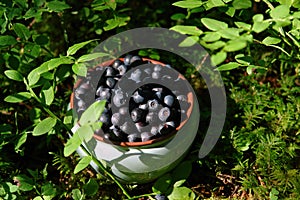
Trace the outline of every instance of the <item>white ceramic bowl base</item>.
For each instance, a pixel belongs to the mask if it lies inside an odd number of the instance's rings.
[[[187,153],[197,133],[199,123],[200,113],[197,98],[193,91],[193,97],[194,101],[191,115],[187,121],[169,142],[164,143],[160,146],[154,147],[124,147],[106,143],[95,139],[94,138],[84,145],[92,155],[96,157],[101,162],[106,164],[106,166],[111,168],[112,173],[120,180],[127,183],[144,183],[152,181],[176,166]],[[98,172],[98,166],[91,162],[92,167]],[[77,125],[73,127],[72,131],[74,132],[80,127]],[[84,152],[78,148],[79,155],[84,156]]]

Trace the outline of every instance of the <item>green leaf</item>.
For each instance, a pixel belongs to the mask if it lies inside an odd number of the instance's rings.
[[[41,187],[42,195],[49,196],[55,196],[57,192],[56,189],[53,184],[49,183],[46,184]]]
[[[206,10],[210,10],[209,9],[218,7],[225,6],[225,3],[221,0],[208,0],[205,5],[206,6]]]
[[[240,66],[240,64],[235,62],[229,62],[229,63],[221,65],[221,66],[217,68],[218,71],[222,71],[231,70],[236,68]]]
[[[198,36],[190,36],[186,38],[178,45],[181,47],[188,47],[192,46],[197,43],[199,39]]]
[[[35,187],[33,187],[34,185],[33,180],[28,177],[29,176],[23,175],[22,174],[17,176],[16,176],[12,179],[15,179],[13,180],[20,183],[18,187],[20,189],[18,190],[25,191],[30,191]]]
[[[183,20],[185,18],[185,14],[181,13],[176,13],[172,15],[171,18],[173,20]]]
[[[87,196],[93,196],[97,193],[99,189],[99,185],[95,179],[93,178],[91,178],[83,187],[84,191]]]
[[[27,100],[31,98],[31,94],[28,92],[19,92],[19,93],[7,96],[4,100],[5,101],[11,103],[17,103]]]
[[[199,7],[203,5],[203,2],[196,0],[191,0],[187,1],[179,1],[172,4],[174,6],[176,6],[182,8],[187,8],[191,9]]]
[[[114,28],[122,26],[127,25],[127,24],[130,19],[130,17],[129,16],[123,17],[118,16],[116,17],[115,18],[106,20],[106,22],[108,25],[102,28],[106,31],[114,29]]]
[[[166,174],[164,175],[158,179],[156,181],[152,187],[152,191],[156,193],[167,193],[172,187],[171,188],[172,184],[171,186],[172,180],[172,176],[170,174]]]
[[[94,134],[94,129],[93,131],[92,126],[88,125],[82,125],[84,126],[80,126],[77,130],[76,133],[77,131],[79,138],[80,136],[81,141],[85,141],[88,142],[91,138],[92,140],[92,138]],[[101,122],[96,123],[98,124],[99,129],[100,128],[102,127],[99,127],[99,124],[101,124]]]
[[[45,45],[49,43],[49,37],[45,35],[34,35],[33,38],[34,42],[39,45]]]
[[[85,62],[90,61],[95,59],[104,57],[105,56],[110,56],[109,54],[105,53],[97,52],[99,53],[93,53],[81,56],[82,57],[78,58],[77,62]]]
[[[243,22],[234,22],[237,27],[243,29],[247,31],[251,30],[251,25]]]
[[[238,40],[232,40],[228,41],[224,48],[224,51],[231,52],[237,51],[242,49],[246,47],[247,46],[247,42],[245,40],[241,40],[237,39]]]
[[[67,52],[67,56],[74,55],[78,50],[82,48],[86,45],[94,41],[96,41],[96,39],[92,39],[94,40],[91,40],[83,42],[76,44],[75,44],[72,46],[68,48]]]
[[[31,86],[37,83],[40,78],[40,74],[38,68],[37,68],[33,70],[28,74],[28,75],[27,77],[29,86]]]
[[[41,65],[38,67],[38,71],[40,75],[41,74],[45,72],[47,72],[54,69],[63,64],[70,64],[74,62],[71,58],[65,57],[61,57],[59,58],[54,58],[50,60],[45,62]]]
[[[7,35],[2,35],[4,36],[0,36],[0,47],[5,46],[9,46],[13,45],[17,43],[17,41],[13,36]]]
[[[207,1],[205,7],[206,5],[206,10],[213,8],[224,6],[225,6],[224,2],[221,0],[209,0]]]
[[[30,72],[27,78],[28,78],[29,86],[31,86],[37,83],[40,78],[40,75],[44,73],[54,69],[58,67],[60,65],[65,64],[69,64],[73,63],[73,60],[67,57],[62,57],[58,58],[55,58],[45,62],[42,65],[35,69]]]
[[[86,156],[82,158],[76,166],[74,170],[74,174],[76,174],[81,171],[89,165],[92,160],[92,157],[90,156]]]
[[[252,7],[252,3],[251,0],[234,0],[232,4],[235,9],[245,9],[250,8]]]
[[[213,43],[202,44],[203,46],[209,49],[214,50],[218,49],[222,47],[226,44],[224,41],[217,41]]]
[[[47,7],[48,7],[50,11],[58,12],[62,12],[63,10],[71,8],[69,5],[64,2],[60,1],[50,1],[52,2],[47,2]]]
[[[210,30],[215,31],[221,30],[227,28],[228,28],[228,24],[224,22],[209,18],[202,18],[201,21],[204,25],[204,26]]]
[[[19,23],[15,23],[17,24],[14,24],[13,28],[15,33],[16,33],[19,38],[26,40],[28,40],[30,37],[31,36],[30,33],[29,29],[24,25]]]
[[[10,79],[17,81],[23,81],[23,77],[24,78],[18,71],[14,70],[8,70],[4,71],[4,74]]]
[[[206,42],[213,42],[218,40],[222,37],[221,36],[219,33],[215,32],[207,32],[203,38],[202,36],[202,40]]]
[[[267,36],[262,42],[263,44],[268,45],[272,45],[277,44],[281,42],[281,39],[280,38],[270,37],[272,36]]]
[[[50,131],[55,125],[57,121],[55,118],[49,117],[47,118],[46,118],[37,124],[37,125],[33,130],[32,135],[35,136],[39,136],[44,134]]]
[[[43,102],[47,105],[49,105],[53,102],[54,98],[54,90],[52,86],[49,82],[46,82],[43,86],[41,92],[41,98]]]
[[[72,192],[72,198],[75,200],[83,200],[84,199],[84,195],[80,193],[82,192],[78,189],[73,189]]]
[[[219,52],[215,54],[211,55],[211,57],[212,65],[215,66],[220,64],[225,61],[227,57],[227,53],[223,51]]]
[[[82,141],[79,136],[78,133],[79,132],[75,132],[72,137],[68,140],[64,148],[64,156],[66,157],[70,156],[73,152],[75,152],[80,145],[81,145]]]
[[[263,22],[254,22],[252,29],[254,32],[259,33],[265,30],[269,27],[269,23],[265,21],[261,21]]]
[[[186,187],[174,187],[172,192],[169,196],[168,194],[168,199],[171,200],[193,200],[197,197],[196,196],[192,190]]]
[[[177,26],[173,26],[173,27],[169,29],[177,32],[178,32],[182,34],[193,35],[198,36],[202,34],[202,31],[198,28],[195,26],[191,26],[179,25],[175,25]]]
[[[288,16],[290,11],[289,6],[285,5],[280,5],[274,8],[274,9],[270,11],[270,16],[274,19],[280,19],[284,18]]]
[[[239,35],[240,29],[234,28],[226,28],[224,29],[218,31],[218,32],[221,36],[222,37],[226,39],[233,39],[239,37]]]
[[[23,133],[19,139],[17,141],[15,145],[15,151],[18,151],[22,145],[26,142],[27,138],[27,134],[25,133]]]
[[[81,76],[85,77],[87,73],[87,68],[85,64],[83,63],[76,63],[72,65],[72,68],[73,72],[79,76]]]
[[[264,18],[263,14],[257,14],[252,17],[252,18],[254,22],[262,22]]]
[[[96,101],[86,109],[82,115],[79,122],[82,126],[86,124],[92,123],[97,121],[102,113],[104,109],[106,101]]]
[[[31,62],[32,61],[39,56],[41,51],[41,47],[38,45],[33,43],[29,43],[25,45],[24,50],[24,58],[26,58],[27,62]]]
[[[251,64],[251,62],[253,62],[252,58],[250,56],[246,56],[243,54],[239,54],[235,56],[235,60],[239,63],[243,65],[247,65],[246,66]]]

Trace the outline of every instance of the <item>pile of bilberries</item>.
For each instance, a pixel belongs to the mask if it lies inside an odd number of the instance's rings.
[[[114,142],[143,142],[171,134],[175,132],[181,121],[189,106],[186,94],[177,94],[161,84],[158,83],[166,80],[171,81],[179,81],[178,77],[172,77],[162,73],[164,67],[157,65],[151,68],[147,67],[137,67],[149,61],[144,61],[138,56],[126,55],[123,61],[117,59],[111,65],[103,67],[96,67],[93,72],[100,71],[100,80],[96,83],[92,81],[93,77],[88,74],[88,75],[74,91],[75,101],[75,107],[79,116],[86,108],[86,106],[94,101],[105,100],[107,101],[105,109],[99,119],[103,124],[101,129],[95,132],[106,140]],[[127,90],[136,84],[142,85],[128,94]],[[97,92],[93,95],[87,93],[91,89]],[[151,82],[147,84],[142,84],[146,79]],[[180,104],[185,106],[181,108]],[[124,83],[124,87],[120,86]],[[114,111],[111,110],[114,106]]]

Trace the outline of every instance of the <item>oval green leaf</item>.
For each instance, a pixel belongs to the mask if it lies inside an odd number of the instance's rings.
[[[236,68],[240,66],[240,64],[235,62],[229,62],[231,63],[224,64],[217,68],[216,69],[216,70],[221,71],[231,70]]]
[[[90,156],[86,156],[82,158],[76,166],[74,170],[74,174],[76,174],[81,171],[89,165],[92,160],[92,157]]]
[[[247,46],[247,42],[244,40],[231,40],[229,41],[228,41],[224,48],[224,51],[231,52],[237,51],[242,49],[246,47]]]
[[[7,96],[4,100],[5,101],[11,103],[17,103],[27,100],[31,98],[31,94],[28,92],[19,92],[19,93]]]
[[[225,60],[227,57],[227,53],[223,51],[222,51],[220,52],[219,52],[215,54],[212,55],[211,58],[212,65],[215,66],[220,64],[225,61]]]
[[[72,65],[72,71],[79,76],[81,76],[85,77],[87,73],[87,68],[85,64],[83,63],[76,63]]]
[[[235,9],[245,9],[250,8],[252,7],[252,3],[251,0],[234,0],[232,4]]]
[[[99,58],[107,56],[111,56],[110,55],[106,53],[102,53],[98,52],[100,53],[93,53],[81,56],[82,57],[78,58],[77,62],[85,62],[93,60]]]
[[[281,39],[280,38],[270,37],[272,36],[267,36],[262,42],[263,44],[268,45],[272,45],[277,44],[281,42]]]
[[[96,39],[92,39],[94,40],[91,40],[83,42],[76,44],[75,44],[72,46],[68,48],[67,52],[67,56],[73,55],[80,49],[86,45],[94,41],[96,41]]]
[[[221,30],[227,28],[228,28],[228,24],[224,22],[209,18],[202,18],[201,21],[204,25],[204,26],[210,30],[215,31]]]
[[[104,109],[106,101],[96,101],[85,110],[82,115],[79,122],[82,126],[86,124],[92,123],[97,121],[102,113]]]
[[[187,8],[191,9],[199,7],[203,5],[203,2],[196,0],[191,0],[187,1],[179,1],[172,4],[174,6],[176,6],[182,8]]]
[[[194,26],[193,26],[178,25],[174,26],[171,28],[169,29],[177,32],[178,32],[182,34],[193,35],[198,36],[202,34],[202,32],[198,27]]]
[[[15,37],[8,35],[2,35],[4,36],[0,36],[0,47],[4,46],[8,46],[13,45],[17,43],[17,39],[16,41]]]
[[[64,156],[66,157],[70,156],[73,152],[75,152],[80,145],[81,145],[82,141],[79,136],[78,133],[79,132],[75,132],[73,136],[68,140],[64,148]]]
[[[23,77],[24,78],[18,71],[14,70],[8,70],[4,71],[4,74],[10,79],[17,81],[23,81]]]
[[[33,136],[37,136],[42,135],[48,132],[54,127],[56,123],[56,119],[51,117],[49,117],[43,120],[39,123],[37,125],[33,130],[32,134]]]
[[[17,23],[13,25],[14,32],[16,33],[19,38],[26,40],[28,40],[30,37],[31,36],[30,33],[29,29],[24,25],[19,23]]]

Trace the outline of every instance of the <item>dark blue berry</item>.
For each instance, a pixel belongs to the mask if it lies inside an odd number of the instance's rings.
[[[167,106],[171,107],[173,105],[174,101],[174,97],[170,95],[168,95],[164,97],[164,102]]]
[[[115,60],[112,65],[113,68],[116,69],[121,65],[123,64],[122,61],[118,60]]]
[[[164,122],[170,117],[171,113],[170,109],[167,107],[165,107],[161,109],[158,114],[159,119]]]

